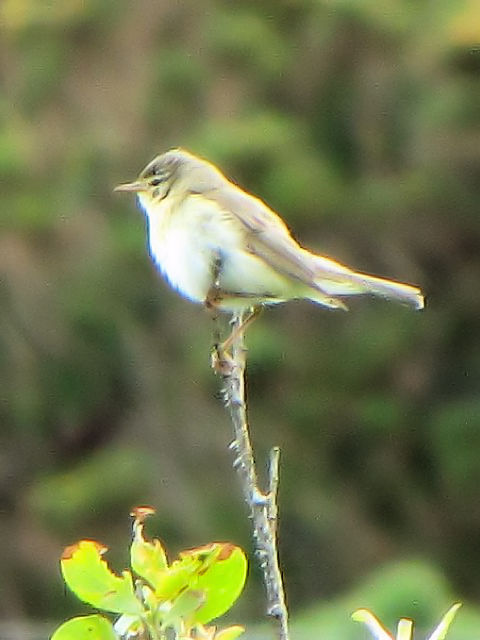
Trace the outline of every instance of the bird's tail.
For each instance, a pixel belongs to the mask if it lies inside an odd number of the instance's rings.
[[[319,289],[326,294],[332,296],[345,296],[365,294],[373,294],[408,304],[419,310],[424,308],[424,297],[420,289],[415,286],[394,281],[353,271],[336,262],[320,256],[316,256],[317,275],[315,281]]]

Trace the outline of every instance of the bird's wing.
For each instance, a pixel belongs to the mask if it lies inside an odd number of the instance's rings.
[[[318,290],[318,285],[315,281],[316,268],[315,257],[307,251],[301,248],[293,238],[284,222],[259,199],[246,193],[228,181],[219,189],[215,189],[202,193],[203,197],[211,200],[227,216],[231,217],[244,228],[247,246],[247,250],[263,259],[278,272],[298,280]]]
[[[418,309],[423,308],[423,297],[420,290],[416,287],[356,272],[342,264],[328,258],[314,254],[301,247],[291,235],[288,228],[281,218],[259,199],[245,192],[224,178],[222,184],[202,192],[202,196],[212,201],[222,212],[224,216],[237,222],[245,231],[247,250],[261,258],[276,271],[296,280],[317,291],[322,295],[322,303],[330,302],[327,306],[344,307],[343,303],[334,296],[339,296],[369,293],[406,302]]]

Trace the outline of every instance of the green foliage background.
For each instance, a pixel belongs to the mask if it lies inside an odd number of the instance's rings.
[[[414,554],[432,563],[462,597],[480,597],[480,397],[480,218],[480,6],[476,0],[438,0],[434,3],[405,0],[135,0],[4,0],[0,6],[0,536],[0,618],[61,618],[78,609],[74,598],[65,597],[56,564],[62,547],[82,537],[96,537],[115,549],[128,547],[125,515],[135,503],[153,503],[160,511],[154,527],[172,550],[220,539],[250,548],[250,531],[227,449],[231,428],[216,395],[218,385],[209,368],[210,324],[202,309],[182,300],[163,283],[147,257],[143,219],[130,199],[111,194],[115,184],[132,178],[157,153],[180,144],[216,162],[241,185],[259,195],[286,218],[301,243],[362,270],[420,284],[428,296],[427,310],[420,314],[383,301],[354,300],[349,314],[328,312],[307,303],[293,303],[267,312],[249,331],[249,400],[259,463],[272,443],[282,447],[281,508],[281,553],[292,612],[321,598],[335,597],[378,566]],[[261,614],[261,587],[254,569],[248,594],[235,617]],[[117,554],[118,569],[127,561]]]

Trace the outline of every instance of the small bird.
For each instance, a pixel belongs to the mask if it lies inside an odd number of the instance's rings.
[[[116,191],[135,192],[147,218],[149,246],[151,257],[171,286],[191,301],[205,304],[209,309],[236,312],[297,299],[306,299],[332,309],[347,309],[343,297],[361,294],[372,294],[409,304],[416,309],[423,309],[424,297],[417,287],[357,272],[333,260],[309,251],[298,244],[281,218],[260,199],[246,192],[226,178],[213,164],[182,149],[172,149],[153,159],[143,170],[135,181],[117,186]]]

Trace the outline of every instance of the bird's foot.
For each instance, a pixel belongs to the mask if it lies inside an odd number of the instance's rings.
[[[224,347],[224,344],[215,344],[211,353],[211,365],[215,373],[225,378],[231,375],[235,365],[235,363],[232,357]]]

